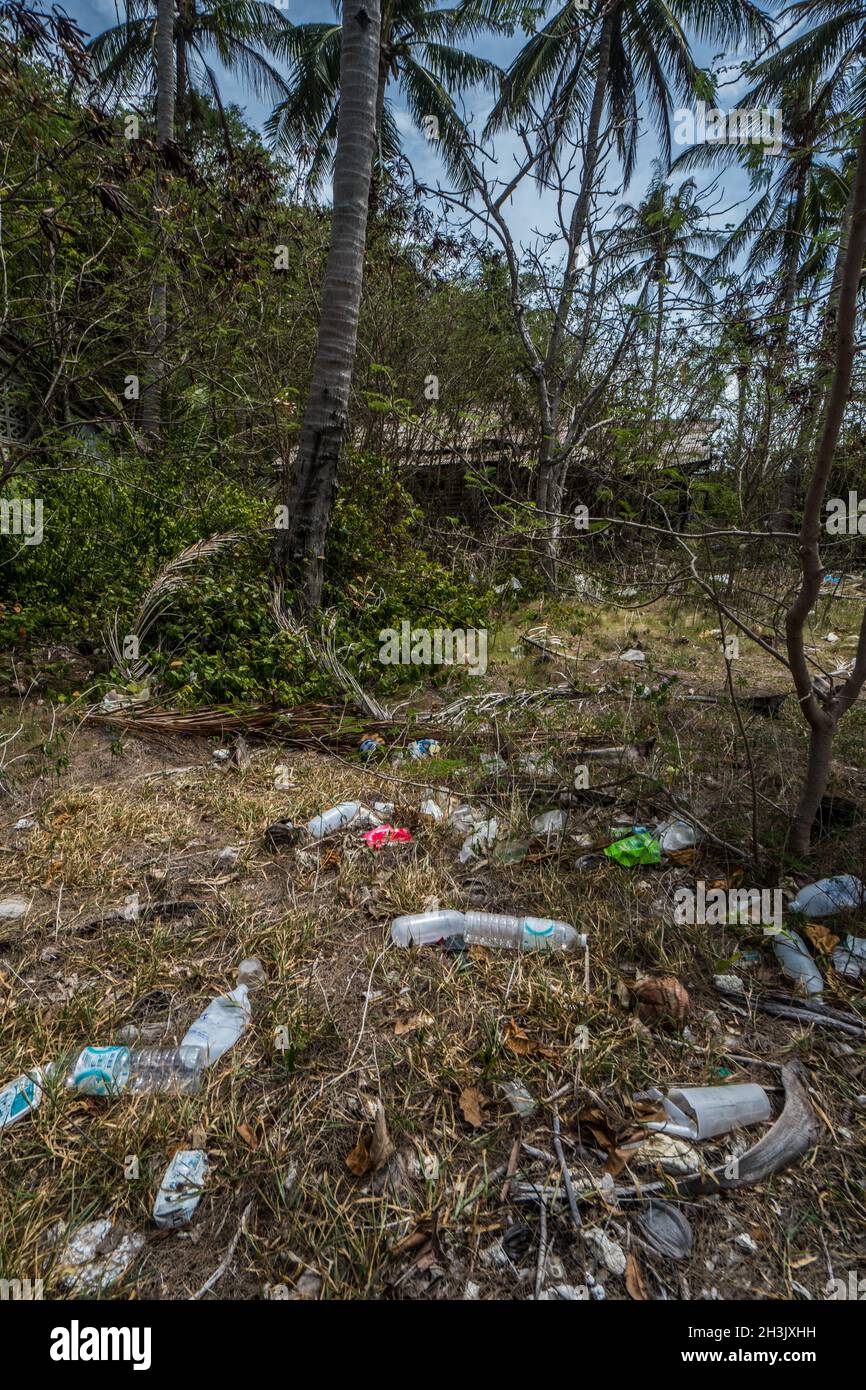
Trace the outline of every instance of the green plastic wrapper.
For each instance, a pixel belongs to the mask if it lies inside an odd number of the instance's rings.
[[[628,867],[661,863],[661,845],[648,831],[640,831],[618,840],[605,848],[604,852],[605,856],[613,859],[623,866]]]

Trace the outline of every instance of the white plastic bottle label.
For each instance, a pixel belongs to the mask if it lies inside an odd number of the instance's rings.
[[[20,1076],[0,1092],[0,1129],[8,1127],[28,1112],[36,1109],[43,1097],[43,1089],[40,1075],[35,1073]]]
[[[541,919],[525,918],[522,925],[522,930],[525,938],[531,943],[543,939],[553,937],[555,926],[554,921],[545,921]]]
[[[114,1095],[123,1090],[129,1077],[130,1067],[130,1049],[125,1047],[89,1047],[83,1049],[76,1061],[70,1083],[79,1093],[91,1095]]]

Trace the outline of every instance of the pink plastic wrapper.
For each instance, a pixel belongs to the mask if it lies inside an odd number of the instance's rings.
[[[363,833],[363,840],[371,849],[378,850],[390,843],[404,843],[411,842],[412,838],[411,833],[406,828],[396,828],[384,823]]]

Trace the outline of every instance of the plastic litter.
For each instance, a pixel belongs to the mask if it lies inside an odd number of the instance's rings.
[[[85,1047],[76,1055],[67,1072],[65,1085],[81,1094],[105,1096],[114,1096],[123,1093],[141,1094],[164,1093],[194,1094],[200,1089],[205,1056],[200,1045],[190,1044],[185,1040],[179,1047],[132,1050],[127,1046]]]
[[[439,909],[427,912],[403,915],[392,922],[391,935],[395,944],[402,947],[437,943],[448,937],[462,936],[468,945],[473,944],[529,950],[570,950],[587,944],[588,938],[567,923],[534,917],[473,911],[462,912],[455,909]]]
[[[492,818],[483,821],[475,826],[465,840],[458,856],[459,863],[466,863],[476,857],[482,856],[492,848],[501,833],[498,820]]]
[[[359,753],[363,759],[368,760],[377,754],[384,746],[384,740],[382,736],[378,734],[364,736],[359,745]]]
[[[796,932],[787,930],[774,936],[772,941],[773,949],[785,975],[792,980],[803,985],[807,995],[822,995],[824,985],[823,978],[804,941]]]
[[[433,758],[439,756],[441,750],[440,745],[437,740],[430,738],[423,738],[409,743],[407,750],[410,757],[414,760],[419,760],[425,758]]]
[[[0,1130],[7,1128],[37,1109],[44,1098],[46,1086],[50,1080],[51,1068],[36,1067],[18,1077],[4,1088],[0,1093]]]
[[[236,988],[226,995],[215,998],[193,1024],[182,1039],[181,1046],[199,1048],[204,1051],[203,1068],[212,1065],[237,1042],[251,1021],[250,991],[264,983],[266,976],[260,961],[253,957],[242,962],[238,972]]]
[[[662,853],[666,854],[677,853],[696,846],[699,839],[698,833],[693,825],[679,818],[675,818],[662,822],[656,826],[655,835],[660,844]]]
[[[30,905],[30,900],[22,895],[0,899],[0,920],[17,920],[25,915]]]
[[[323,839],[328,835],[348,825],[360,823],[369,826],[378,824],[378,817],[371,811],[356,802],[342,803],[311,819],[306,825],[303,832],[305,838],[312,841]]]
[[[365,831],[362,837],[364,843],[374,850],[378,850],[389,844],[398,843],[407,843],[412,841],[411,833],[406,828],[396,828],[388,824],[384,824]]]
[[[660,1122],[648,1122],[645,1127],[652,1131],[690,1140],[705,1139],[728,1133],[731,1129],[768,1121],[771,1115],[770,1101],[764,1089],[755,1082],[722,1086],[677,1088],[670,1089],[662,1102],[668,1120]]]
[[[98,1294],[121,1278],[145,1244],[145,1237],[139,1233],[123,1232],[122,1228],[115,1227],[110,1219],[104,1218],[83,1225],[67,1241],[59,1256],[59,1265],[63,1272],[61,1280],[64,1287],[81,1294]]]
[[[649,1199],[638,1215],[637,1223],[649,1245],[659,1254],[675,1260],[685,1260],[691,1252],[693,1239],[691,1227],[684,1214],[671,1204],[660,1199]]]
[[[529,1090],[520,1082],[516,1080],[501,1083],[501,1088],[505,1097],[516,1114],[523,1118],[528,1118],[535,1112],[537,1105]]]
[[[437,801],[433,798],[428,798],[421,802],[419,809],[419,814],[435,821],[440,821],[444,819],[444,811]]]
[[[647,830],[640,829],[635,833],[625,836],[605,848],[604,855],[625,867],[656,864],[661,862],[661,845]]]
[[[834,949],[831,954],[831,962],[835,970],[845,978],[853,981],[858,979],[866,965],[866,938],[860,938],[848,935]]]
[[[531,823],[531,828],[534,834],[541,836],[545,836],[549,839],[562,834],[566,828],[568,817],[567,811],[559,809],[551,809],[534,818]]]
[[[860,879],[850,874],[822,879],[801,889],[789,905],[790,912],[811,917],[830,916],[840,912],[866,908],[866,887]]]
[[[646,655],[640,648],[633,648],[627,650],[618,657],[618,661],[633,663],[644,663],[646,660]]]
[[[153,1219],[159,1227],[174,1229],[189,1223],[201,1197],[208,1167],[207,1156],[202,1150],[180,1150],[174,1154],[163,1177],[154,1202]]]

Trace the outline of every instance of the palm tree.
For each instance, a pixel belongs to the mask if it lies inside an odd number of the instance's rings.
[[[609,254],[627,257],[630,263],[615,282],[625,287],[647,282],[656,286],[655,325],[647,416],[652,419],[655,407],[668,284],[676,278],[692,298],[708,305],[713,299],[711,276],[723,239],[721,235],[705,229],[705,217],[694,180],[688,179],[673,193],[660,165],[657,161],[654,175],[643,201],[637,207],[621,206],[616,240]]]
[[[222,115],[222,100],[213,64],[215,60],[261,99],[273,102],[286,93],[286,81],[271,59],[286,56],[286,36],[291,27],[283,12],[268,0],[215,0],[199,9],[195,0],[177,0],[173,10],[173,31],[177,80],[176,103],[180,129],[186,134],[195,120],[201,94],[207,96]],[[152,56],[157,25],[158,0],[125,0],[126,19],[90,40],[89,51],[101,84],[134,91],[154,89]]]
[[[644,97],[667,164],[671,154],[670,119],[673,95],[684,102],[711,95],[710,79],[694,62],[686,32],[691,29],[703,41],[757,44],[773,36],[768,18],[752,0],[596,0],[592,14],[581,0],[567,0],[548,22],[531,37],[506,72],[501,94],[487,124],[491,133],[509,123],[535,119],[537,109],[545,110],[544,127],[537,139],[542,150],[537,177],[543,182],[550,174],[555,157],[564,144],[578,142],[583,145],[584,164],[572,221],[578,240],[582,237],[605,136],[602,120],[606,111],[627,187],[635,167],[639,129],[640,97]],[[514,7],[510,0],[463,0],[471,13],[502,21]]]
[[[436,142],[450,175],[464,187],[463,148],[466,133],[452,94],[461,94],[476,84],[491,86],[501,74],[497,65],[460,47],[484,32],[509,30],[509,23],[474,13],[471,5],[440,8],[437,0],[382,0],[382,30],[377,81],[377,163],[381,167],[401,153],[400,137],[386,91],[390,80],[397,83],[409,113],[419,128],[432,119]],[[266,128],[276,145],[308,164],[307,185],[315,190],[332,167],[339,114],[340,68],[342,29],[338,21],[305,23],[291,28],[286,51],[293,65],[288,94],[278,104]],[[340,0],[334,0],[334,9],[339,16]]]
[[[380,0],[344,0],[339,73],[340,106],[336,134],[330,247],[323,285],[317,351],[288,499],[289,525],[278,537],[276,560],[282,574],[292,569],[296,588],[295,608],[306,615],[319,606],[323,583],[323,559],[342,443],[345,433],[363,279],[366,228],[376,135],[377,104],[380,81]]]

